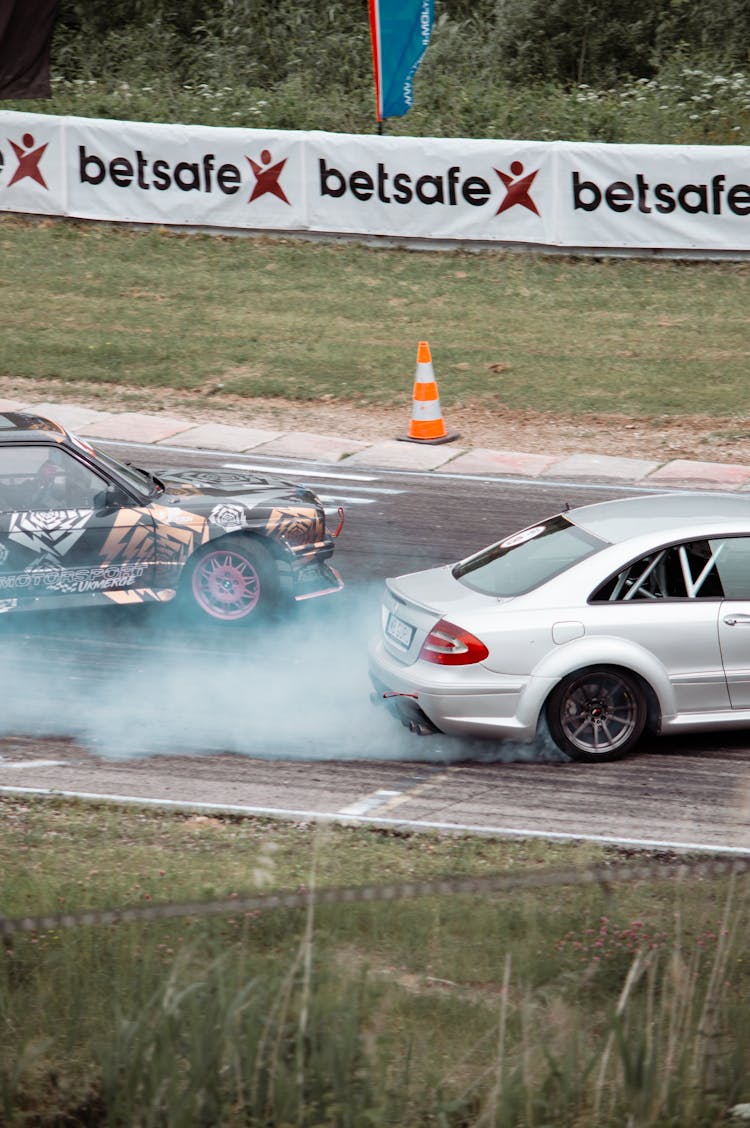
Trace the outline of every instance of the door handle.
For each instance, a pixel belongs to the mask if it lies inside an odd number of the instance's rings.
[[[738,614],[734,615],[728,615],[724,617],[724,623],[729,626],[740,625],[750,625],[750,614]]]

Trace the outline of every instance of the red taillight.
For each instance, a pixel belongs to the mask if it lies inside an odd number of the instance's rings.
[[[489,651],[481,641],[469,632],[458,627],[446,620],[441,619],[426,637],[419,656],[422,660],[443,665],[462,665],[478,663],[488,657]]]

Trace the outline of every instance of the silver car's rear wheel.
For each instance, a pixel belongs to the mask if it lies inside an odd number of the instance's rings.
[[[550,732],[556,744],[573,759],[586,762],[615,760],[625,756],[634,748],[641,736],[647,719],[647,708],[643,692],[635,678],[624,671],[603,667],[595,667],[566,676],[553,691],[548,700],[546,713]]]

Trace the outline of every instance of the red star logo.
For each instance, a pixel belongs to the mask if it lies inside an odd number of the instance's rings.
[[[256,182],[248,202],[252,202],[261,196],[267,194],[275,196],[290,206],[290,202],[285,194],[283,189],[279,183],[279,177],[286,163],[286,158],[271,166],[272,155],[268,149],[264,149],[260,155],[260,164],[251,158],[246,157],[256,178]]]
[[[510,175],[500,170],[495,169],[506,190],[506,194],[497,210],[496,216],[516,205],[522,206],[539,216],[540,214],[529,193],[534,180],[539,170],[523,176],[524,166],[520,161],[513,161],[510,166]]]
[[[18,167],[9,182],[8,187],[25,178],[30,178],[46,189],[48,187],[40,170],[39,163],[49,143],[44,144],[34,149],[35,140],[32,134],[26,133],[22,138],[22,146],[8,139],[18,161]]]

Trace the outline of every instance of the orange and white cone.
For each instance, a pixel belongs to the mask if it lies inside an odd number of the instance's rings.
[[[437,385],[435,380],[429,345],[425,341],[419,342],[413,392],[413,406],[412,417],[407,435],[399,437],[403,441],[409,441],[430,444],[437,444],[451,441],[459,437],[457,433],[448,433],[442,415]]]

